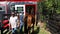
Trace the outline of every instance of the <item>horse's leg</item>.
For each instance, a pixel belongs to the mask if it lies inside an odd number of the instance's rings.
[[[31,27],[28,27],[28,34],[30,34],[30,31]]]
[[[32,27],[31,28],[32,30],[32,34],[34,34],[34,23]]]
[[[33,33],[34,31],[34,24],[33,22],[32,31]]]
[[[24,32],[27,34],[27,23],[25,23],[24,28]]]

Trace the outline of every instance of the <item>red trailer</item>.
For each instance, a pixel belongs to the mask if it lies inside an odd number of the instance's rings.
[[[0,13],[2,16],[2,21],[1,19],[2,23],[1,21],[2,24],[0,25],[5,25],[1,27],[4,29],[5,29],[9,27],[9,20],[7,19],[8,20],[3,20],[4,16],[7,16],[8,19],[11,13],[11,11],[15,11],[19,13],[21,16],[23,13],[24,16],[28,15],[26,14],[29,13],[31,8],[33,8],[33,11],[30,13],[32,14],[34,18],[36,18],[35,15],[36,17],[37,6],[37,2],[33,1],[35,2],[31,1],[27,2],[29,1],[23,1],[19,2],[14,1],[16,2],[6,2],[6,4],[0,4],[0,8],[1,6],[0,10],[1,10]],[[4,9],[3,7],[4,5]],[[1,9],[1,8],[2,8],[3,9]]]

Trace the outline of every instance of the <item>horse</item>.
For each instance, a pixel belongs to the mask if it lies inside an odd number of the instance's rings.
[[[27,34],[30,34],[30,30],[32,27],[33,30],[31,31],[34,31],[34,27],[35,19],[33,15],[31,14],[27,14],[24,19],[25,23],[25,28],[24,28]]]

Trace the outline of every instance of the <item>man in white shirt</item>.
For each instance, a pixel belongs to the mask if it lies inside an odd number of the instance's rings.
[[[9,22],[11,26],[12,30],[12,34],[14,34],[16,30],[17,25],[16,27],[17,23],[17,18],[14,13],[15,12],[10,13],[12,14],[9,20]]]

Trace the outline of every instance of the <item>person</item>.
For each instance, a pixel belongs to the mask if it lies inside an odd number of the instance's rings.
[[[16,27],[17,23],[16,25],[17,21],[17,18],[14,13],[13,11],[11,14],[11,16],[9,20],[9,24],[11,25],[12,33],[12,34],[16,34],[15,30],[16,31],[17,30]]]
[[[23,24],[24,26],[23,17],[24,17],[23,13],[21,13],[20,18],[20,31],[22,34]]]

